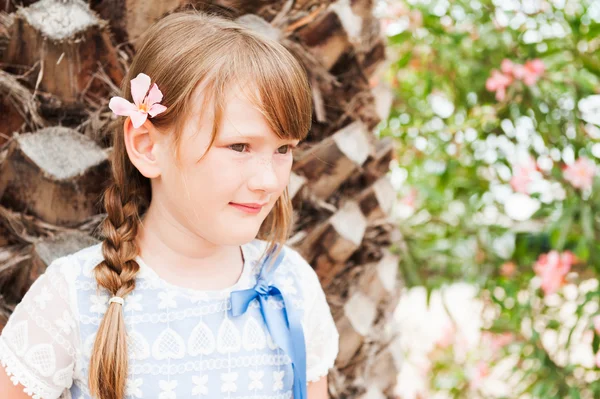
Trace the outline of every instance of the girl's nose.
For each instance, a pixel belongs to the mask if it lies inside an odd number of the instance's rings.
[[[248,181],[249,188],[254,190],[273,191],[277,190],[278,186],[279,186],[277,166],[271,157],[257,157],[256,161]]]

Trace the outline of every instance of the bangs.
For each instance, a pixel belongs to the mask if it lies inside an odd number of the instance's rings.
[[[303,140],[307,135],[311,127],[312,113],[312,101],[311,94],[305,71],[299,62],[277,42],[266,43],[251,36],[244,35],[239,37],[223,63],[216,74],[215,80],[217,91],[222,93],[233,84],[237,84],[243,91],[249,101],[254,104],[263,115],[268,125],[277,136],[282,139],[294,139]],[[223,95],[218,96],[223,107]],[[215,116],[220,116],[221,112],[215,110]]]
[[[312,120],[312,96],[306,72],[301,63],[280,43],[249,30],[244,30],[242,35],[238,32],[226,31],[220,37],[220,43],[215,43],[210,46],[194,46],[180,58],[186,62],[175,59],[172,63],[185,65],[180,74],[172,77],[175,83],[186,87],[185,94],[178,99],[172,108],[180,113],[181,118],[173,118],[175,127],[174,148],[178,155],[181,133],[187,120],[196,119],[197,127],[201,126],[203,117],[196,114],[195,93],[202,93],[201,110],[212,110],[212,123],[210,148],[215,141],[225,111],[228,89],[235,86],[263,116],[268,126],[277,137],[284,140],[304,140],[311,128]],[[188,60],[203,59],[202,65],[210,65],[210,68],[199,68]]]

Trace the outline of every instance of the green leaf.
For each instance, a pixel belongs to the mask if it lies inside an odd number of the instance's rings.
[[[396,66],[398,69],[402,69],[403,68],[409,63],[412,58],[412,52],[406,52],[401,58],[396,61]]]
[[[581,207],[581,213],[580,217],[583,231],[585,238],[590,241],[593,241],[594,239],[593,217],[590,204],[585,201]]]
[[[593,57],[588,55],[584,53],[580,53],[578,54],[581,59],[584,66],[590,71],[597,75],[600,75],[600,61],[597,57]]]
[[[582,236],[578,239],[577,244],[574,250],[575,255],[580,259],[585,262],[589,260],[590,254],[590,250],[588,242],[586,238]]]
[[[560,323],[556,320],[550,320],[547,325],[547,328],[550,329],[558,330],[561,326],[562,324]]]
[[[567,208],[564,212],[560,219],[560,221],[557,225],[555,230],[551,233],[551,237],[552,247],[557,250],[561,252],[564,248],[573,222],[573,208]]]

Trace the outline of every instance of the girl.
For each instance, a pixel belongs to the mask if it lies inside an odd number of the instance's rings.
[[[107,215],[103,225],[103,242],[52,262],[19,303],[0,336],[0,361],[7,373],[0,373],[0,390],[3,398],[173,398],[273,398],[318,399],[327,397],[327,374],[337,355],[339,337],[316,273],[298,253],[285,244],[293,215],[287,189],[292,163],[291,149],[306,136],[311,124],[311,99],[304,69],[288,51],[276,42],[231,21],[194,11],[171,14],[150,27],[121,87],[124,98],[114,97],[108,106],[117,114],[126,116],[113,136],[113,180],[103,196]]]

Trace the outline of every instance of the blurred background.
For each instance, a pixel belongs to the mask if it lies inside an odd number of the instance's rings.
[[[340,352],[328,379],[331,398],[394,399],[455,398],[600,398],[600,312],[598,308],[600,260],[597,161],[600,155],[600,0],[506,0],[316,1],[64,0],[0,1],[0,330],[28,288],[52,260],[98,241],[97,228],[104,215],[98,200],[109,175],[112,129],[117,121],[108,107],[109,98],[120,93],[121,82],[148,26],[165,14],[187,8],[219,13],[279,41],[301,61],[310,80],[314,106],[313,126],[306,140],[296,149],[289,191],[296,214],[289,241],[311,264],[320,278],[340,334]]]
[[[391,62],[384,76],[395,92],[390,117],[378,125],[378,135],[393,137],[398,144],[398,158],[391,166],[391,181],[401,198],[393,211],[405,242],[400,263],[406,286],[397,309],[404,358],[396,392],[402,398],[492,397],[497,398],[600,398],[598,283],[600,264],[597,161],[600,155],[600,1],[495,0],[491,1],[413,1],[383,2],[378,5]]]

